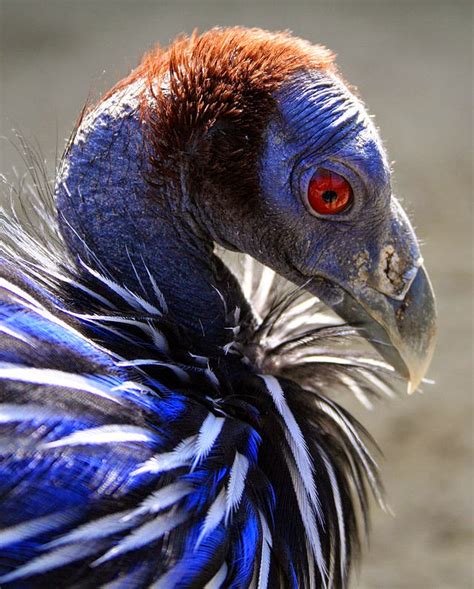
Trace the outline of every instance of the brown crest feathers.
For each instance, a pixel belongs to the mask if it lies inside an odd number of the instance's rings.
[[[147,81],[143,96],[143,111],[153,151],[152,162],[156,171],[154,175],[156,185],[174,176],[185,167],[194,178],[202,177],[205,169],[206,178],[215,184],[237,182],[244,193],[255,187],[248,184],[255,179],[257,158],[262,132],[274,107],[272,96],[285,80],[298,71],[314,69],[335,71],[333,54],[326,49],[282,32],[274,33],[262,30],[236,27],[224,29],[215,28],[205,33],[179,37],[165,50],[158,47],[146,54],[138,68],[112,90],[108,95],[140,79]]]

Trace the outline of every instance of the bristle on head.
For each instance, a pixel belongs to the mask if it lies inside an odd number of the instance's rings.
[[[212,98],[211,90],[215,91],[215,102],[220,104],[224,86],[231,82],[233,102],[240,102],[242,93],[251,88],[262,91],[275,92],[283,80],[298,71],[306,69],[335,70],[334,54],[321,45],[313,45],[307,41],[293,36],[286,32],[271,32],[255,28],[248,29],[243,27],[221,28],[216,27],[200,35],[196,31],[190,36],[179,36],[165,50],[158,45],[144,56],[139,66],[109,92],[107,96],[141,78],[147,77],[156,89],[155,83],[169,75],[182,82],[193,83],[200,87],[202,92],[206,91],[208,100]]]
[[[262,132],[274,107],[274,95],[284,82],[299,71],[320,70],[335,72],[334,56],[328,49],[294,37],[285,32],[273,33],[262,30],[236,27],[224,29],[215,28],[205,33],[179,37],[165,50],[158,47],[146,54],[139,66],[110,92],[106,97],[140,80],[144,81],[142,108],[153,150],[151,157],[156,173],[152,179],[159,183],[176,175],[178,169],[183,170],[183,164],[195,179],[203,169],[215,185],[232,182],[234,173],[243,193],[249,194],[254,186],[248,185],[255,177],[254,166],[261,143]]]

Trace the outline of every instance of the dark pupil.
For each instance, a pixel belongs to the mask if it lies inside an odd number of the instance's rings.
[[[327,203],[331,203],[337,200],[338,197],[336,192],[332,190],[326,190],[322,195],[323,200]]]

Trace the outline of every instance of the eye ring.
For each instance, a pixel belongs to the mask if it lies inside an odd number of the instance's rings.
[[[347,179],[335,172],[322,168],[318,168],[313,174],[308,184],[306,197],[308,205],[312,211],[319,215],[325,216],[330,215],[337,215],[347,211],[353,203],[353,191],[351,186]]]

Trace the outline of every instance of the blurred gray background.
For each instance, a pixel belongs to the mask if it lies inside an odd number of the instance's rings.
[[[395,166],[395,188],[409,212],[424,245],[423,252],[437,295],[439,315],[439,341],[430,376],[437,384],[423,386],[424,393],[377,405],[371,413],[348,401],[350,407],[374,435],[386,455],[381,467],[395,517],[374,510],[370,549],[352,586],[363,589],[462,588],[473,587],[472,420],[472,56],[472,10],[470,2],[335,1],[321,2],[222,1],[0,0],[0,135],[12,138],[12,128],[20,129],[29,140],[37,141],[53,171],[56,149],[61,150],[86,99],[97,96],[126,74],[153,43],[167,44],[177,33],[219,25],[242,25],[291,30],[296,34],[334,49],[345,78],[358,87],[376,120]],[[7,139],[0,139],[0,171],[11,175],[13,167],[25,168]]]

